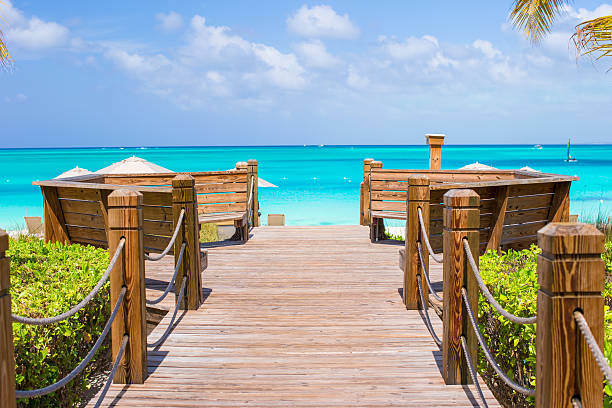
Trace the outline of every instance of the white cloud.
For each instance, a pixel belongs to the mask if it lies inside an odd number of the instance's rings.
[[[351,65],[348,69],[348,72],[346,80],[347,85],[352,88],[359,89],[363,89],[367,88],[370,82],[367,77],[363,76],[357,69],[357,68]]]
[[[177,12],[172,11],[167,14],[161,13],[156,14],[156,18],[159,22],[158,26],[160,30],[167,33],[175,31],[181,29],[184,25],[183,17]]]
[[[255,56],[266,64],[270,69],[265,72],[265,75],[271,83],[281,88],[290,89],[301,89],[307,84],[302,75],[305,70],[298,64],[295,54],[284,54],[277,50],[276,48],[260,44],[254,44],[253,49]]]
[[[419,57],[431,55],[435,54],[439,47],[438,41],[435,37],[426,35],[420,38],[414,37],[409,37],[402,41],[398,41],[393,38],[389,38],[382,36],[378,40],[385,52],[392,58],[398,60],[410,60]]]
[[[483,40],[478,39],[473,42],[472,46],[480,51],[488,58],[494,58],[498,56],[501,56],[501,52],[493,47],[493,45],[490,41]]]
[[[567,5],[564,7],[567,15],[572,18],[577,19],[582,21],[589,20],[604,16],[612,15],[612,5],[603,3],[599,6],[593,10],[590,10],[583,8],[576,9],[570,5]]]
[[[140,76],[158,71],[164,67],[168,67],[172,64],[166,57],[160,54],[152,56],[145,56],[134,53],[129,53],[123,50],[116,48],[111,48],[105,53],[106,57],[116,63],[119,67],[132,74]]]
[[[38,50],[66,45],[69,35],[69,30],[63,25],[53,22],[46,22],[37,17],[31,17],[28,21],[20,11],[12,7],[11,3],[7,3],[7,10],[3,9],[2,12],[6,14],[6,18],[10,25],[5,33],[9,46],[14,46],[30,50]]]
[[[330,5],[320,5],[310,8],[304,4],[295,14],[287,19],[287,25],[289,30],[303,37],[316,38],[321,38],[325,37],[351,39],[356,38],[359,34],[359,29],[350,19],[348,14],[338,15]]]
[[[191,31],[188,35],[188,44],[180,50],[182,55],[187,58],[196,61],[208,61],[212,60],[219,61],[230,59],[239,56],[244,56],[251,52],[252,48],[251,44],[239,36],[231,34],[231,28],[223,26],[214,26],[206,25],[206,18],[195,14],[190,23]]]
[[[340,60],[328,52],[325,45],[319,40],[313,40],[306,42],[301,42],[295,46],[296,51],[302,61],[308,66],[315,68],[331,68],[337,66],[340,62]]]
[[[27,96],[21,93],[19,93],[13,97],[8,97],[10,96],[5,97],[4,100],[7,103],[22,103],[28,100]]]

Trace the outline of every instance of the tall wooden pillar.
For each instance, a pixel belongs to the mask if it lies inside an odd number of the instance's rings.
[[[469,301],[476,318],[478,314],[478,286],[465,254],[463,239],[467,238],[473,255],[478,265],[479,247],[480,199],[476,191],[465,189],[451,189],[443,197],[445,206],[443,212],[444,225],[443,236],[443,362],[442,372],[446,384],[468,384],[472,382],[461,344],[461,336],[466,336],[468,350],[475,365],[477,361],[477,339],[472,330],[464,304],[461,290],[464,286],[467,290]]]
[[[15,368],[14,349],[12,327],[11,297],[9,292],[10,286],[10,260],[4,256],[9,244],[8,235],[5,231],[0,230],[0,408],[16,408],[15,377]]]
[[[571,401],[573,397],[579,398],[585,408],[602,407],[603,395],[603,376],[588,346],[575,321],[574,311],[581,310],[599,346],[603,350],[604,301],[601,294],[604,283],[604,266],[601,254],[604,248],[604,236],[593,225],[574,223],[550,223],[538,231],[538,244],[542,251],[538,258],[538,277],[539,283],[536,334],[536,408],[559,408],[572,406]]]
[[[119,351],[123,337],[127,334],[129,339],[114,380],[118,384],[142,384],[147,376],[147,369],[145,285],[142,202],[143,197],[141,193],[133,190],[125,189],[119,189],[110,194],[108,198],[109,238],[109,256],[112,258],[122,238],[126,238],[122,253],[111,272],[110,279],[110,286],[111,308],[115,305],[123,287],[127,288],[123,303],[112,325],[112,357],[114,361]]]
[[[441,147],[444,143],[445,134],[426,134],[426,140],[429,146],[429,169],[434,170],[439,170],[441,167]]]
[[[413,309],[424,308],[428,305],[421,305],[418,289],[418,285],[417,276],[420,275],[423,287],[423,295],[426,302],[428,298],[429,294],[424,275],[425,272],[419,261],[417,242],[421,242],[423,249],[423,260],[427,269],[429,264],[429,256],[421,232],[418,216],[418,210],[420,207],[423,217],[427,233],[429,229],[429,203],[430,199],[429,180],[425,175],[413,175],[408,178],[407,211],[405,238],[404,275],[404,285],[403,289],[404,301],[407,309]]]
[[[185,214],[174,245],[175,262],[177,262],[182,244],[187,244],[180,269],[175,282],[177,300],[183,279],[187,279],[184,294],[180,309],[197,310],[202,302],[202,289],[200,262],[199,226],[195,185],[195,180],[191,175],[179,174],[172,181],[173,217],[174,223],[176,227],[181,211],[184,210]]]
[[[372,218],[371,214],[372,210],[371,205],[372,200],[371,199],[372,192],[369,188],[368,197],[368,223],[370,226],[370,237],[372,242],[374,242],[384,238],[384,231],[385,233],[384,223],[382,218]],[[370,185],[374,183],[373,176],[372,170],[379,169],[383,168],[383,163],[380,161],[372,161],[370,164]]]

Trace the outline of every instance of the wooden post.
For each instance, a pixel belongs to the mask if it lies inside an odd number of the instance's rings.
[[[549,210],[548,219],[549,222],[569,222],[569,195],[571,184],[571,182],[562,182],[555,184],[554,193],[553,199]]]
[[[5,251],[8,250],[8,234],[4,231],[0,229],[0,408],[16,408],[15,379],[15,367],[14,350],[12,329],[10,285],[10,261],[5,255]]]
[[[404,277],[403,297],[407,309],[416,309],[425,307],[428,305],[420,305],[417,276],[421,275],[425,302],[427,302],[429,294],[427,285],[424,281],[424,270],[420,264],[417,246],[417,242],[421,242],[423,250],[423,260],[425,264],[425,268],[429,269],[429,256],[424,241],[421,234],[421,230],[418,218],[418,208],[421,208],[424,222],[427,233],[429,230],[429,202],[430,198],[429,181],[428,177],[421,175],[413,175],[408,178],[407,212],[405,236]]]
[[[444,143],[445,134],[426,134],[426,140],[429,146],[429,169],[435,170],[439,170],[441,167],[441,147]]]
[[[507,185],[497,187],[495,205],[495,209],[492,215],[490,238],[485,250],[493,250],[498,251],[500,247],[506,211],[509,198],[509,189]]]
[[[115,305],[121,290],[125,286],[127,290],[124,298],[123,307],[119,311],[112,325],[112,358],[115,359],[119,351],[123,336],[127,334],[129,338],[126,348],[114,380],[118,384],[142,384],[147,375],[146,321],[143,231],[142,200],[142,193],[133,190],[119,189],[110,194],[108,198],[109,236],[109,256],[112,258],[122,237],[126,239],[123,251],[111,273],[110,279],[111,283],[110,291],[111,307]]]
[[[573,311],[581,310],[599,346],[603,351],[604,302],[601,294],[604,283],[604,266],[601,256],[604,246],[604,236],[593,225],[574,223],[550,223],[538,231],[538,244],[542,251],[538,258],[538,277],[539,283],[536,334],[536,407],[545,408],[570,407],[572,397],[580,397],[583,407],[602,407],[603,396],[602,387],[603,376],[575,322]]]
[[[373,182],[372,177],[372,170],[382,168],[383,164],[379,161],[372,161],[370,164],[370,176],[368,192],[368,202],[367,206],[368,210],[368,219],[367,221],[370,226],[370,236],[372,243],[384,237],[384,224],[383,219],[379,218],[376,219],[372,218],[371,214],[372,210],[371,205],[371,198],[372,192],[370,187]]]
[[[365,158],[364,161],[364,168],[363,189],[363,193],[361,196],[361,212],[360,223],[365,226],[369,224],[370,218],[369,220],[370,184],[369,182],[371,163],[375,160],[371,158]]]
[[[186,247],[182,262],[181,268],[177,275],[175,285],[176,289],[175,293],[177,300],[183,279],[187,279],[184,295],[180,309],[197,310],[201,304],[202,300],[202,290],[200,262],[199,225],[197,207],[197,201],[195,189],[195,180],[192,176],[185,174],[179,174],[172,181],[173,214],[174,226],[177,222],[180,214],[184,208],[185,214],[183,222],[174,245],[175,262],[178,261],[178,256],[183,242],[186,243]]]
[[[463,244],[463,238],[467,238],[476,263],[478,263],[479,249],[480,198],[475,191],[466,189],[451,189],[444,196],[444,206],[443,217],[444,221],[443,240],[443,362],[442,372],[446,384],[470,384],[471,380],[468,368],[461,345],[461,335],[466,337],[469,352],[475,365],[477,361],[477,341],[470,324],[464,304],[461,290],[462,286],[467,289],[471,307],[477,318],[478,312],[478,286],[467,260]]]
[[[253,227],[257,227],[260,226],[259,206],[258,195],[258,161],[253,159],[249,159],[247,163],[248,176],[249,180],[253,179],[254,186],[253,187]],[[250,188],[248,191],[250,192]]]

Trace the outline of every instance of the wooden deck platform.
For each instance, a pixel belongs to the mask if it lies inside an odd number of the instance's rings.
[[[143,385],[113,385],[105,400],[105,406],[138,407],[211,407],[215,406],[294,407],[474,407],[482,405],[473,386],[445,386],[440,373],[441,353],[429,335],[420,312],[405,310],[401,298],[402,274],[398,266],[398,245],[370,242],[368,228],[359,226],[332,226],[328,227],[262,227],[252,230],[252,238],[245,244],[209,249],[209,266],[203,276],[206,300],[198,311],[183,313],[169,338],[156,350],[149,352],[149,377]],[[148,298],[154,298],[171,276],[173,260],[169,257],[160,262],[145,264],[148,283]],[[149,337],[150,341],[158,338],[170,317],[169,313]],[[432,264],[433,281],[441,280],[441,270]],[[489,391],[484,389],[491,408],[499,406]],[[441,322],[432,311],[435,328],[441,336]],[[162,307],[171,308],[175,296],[168,296]]]

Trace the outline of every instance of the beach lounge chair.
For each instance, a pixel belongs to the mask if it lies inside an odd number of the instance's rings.
[[[42,218],[40,217],[26,217],[28,216],[24,217],[24,218],[26,225],[29,234],[36,235],[44,235],[44,226],[42,222]]]

